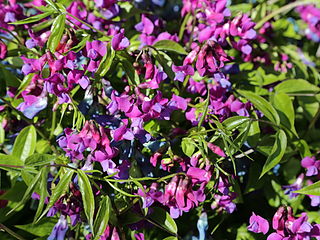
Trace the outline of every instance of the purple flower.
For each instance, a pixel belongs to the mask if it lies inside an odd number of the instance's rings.
[[[306,176],[310,176],[317,175],[319,174],[320,164],[320,160],[316,160],[315,157],[304,157],[301,162],[301,166],[307,169],[307,171]]]
[[[122,50],[128,47],[130,44],[129,40],[124,35],[124,29],[121,29],[119,33],[115,34],[115,35],[112,40],[112,48],[115,50]]]
[[[294,183],[290,185],[286,185],[281,188],[285,189],[284,193],[289,195],[290,198],[294,198],[298,196],[300,194],[296,193],[293,193],[293,192],[298,190],[301,189],[301,188],[303,184],[304,174],[300,174]]]
[[[266,234],[269,230],[269,222],[265,219],[258,215],[256,215],[253,211],[251,216],[249,222],[250,220],[250,225],[248,226],[248,230],[257,233],[261,233]]]
[[[65,235],[68,229],[67,221],[65,216],[63,215],[61,215],[57,223],[54,227],[49,237],[48,236],[48,240],[63,240],[65,239]]]
[[[85,56],[91,59],[88,65],[87,70],[93,72],[97,70],[101,59],[106,53],[107,49],[105,43],[98,40],[94,40],[94,41],[86,43],[86,47],[84,53]]]
[[[21,102],[17,108],[20,111],[28,118],[31,119],[35,116],[41,111],[47,107],[47,97],[42,94],[40,96],[28,95],[23,96],[24,100],[22,103]]]
[[[192,76],[194,75],[194,68],[190,65],[178,66],[172,65],[172,69],[176,74],[174,80],[176,80],[181,82],[185,81],[184,80],[187,75]]]
[[[113,5],[106,9],[101,10],[101,14],[108,20],[113,18],[120,14],[120,8],[118,4],[113,4]]]
[[[4,59],[6,57],[7,53],[7,48],[6,44],[2,41],[0,41],[0,59]]]
[[[137,240],[145,240],[144,235],[143,233],[138,233],[134,234],[134,236],[136,239]]]
[[[148,35],[152,34],[154,29],[154,25],[152,21],[147,17],[143,14],[142,14],[141,18],[141,22],[135,25],[135,29],[138,31]]]

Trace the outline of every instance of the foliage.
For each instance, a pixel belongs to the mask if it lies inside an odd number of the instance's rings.
[[[97,0],[91,1],[47,0],[19,1],[1,1],[0,32],[0,218],[0,239],[84,239],[88,240],[121,239],[169,239],[203,239],[320,239],[320,72],[320,5],[318,0],[277,1],[175,0]]]

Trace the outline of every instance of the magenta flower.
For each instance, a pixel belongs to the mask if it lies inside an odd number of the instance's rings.
[[[97,70],[101,59],[106,53],[107,49],[105,43],[102,42],[98,40],[94,40],[94,41],[86,43],[86,47],[84,53],[84,55],[90,59],[87,69],[89,71],[93,72]]]
[[[119,33],[115,34],[115,35],[112,40],[112,48],[115,50],[122,50],[128,47],[130,44],[129,40],[124,35],[124,29],[121,29]]]
[[[306,176],[310,176],[317,175],[319,174],[320,164],[320,160],[316,160],[315,157],[304,157],[301,162],[301,166],[307,169],[307,171]]]
[[[179,66],[172,65],[172,69],[176,74],[174,80],[178,80],[177,81],[183,82],[185,78],[187,75],[192,76],[194,75],[194,71],[193,67],[189,65]]]
[[[222,149],[218,146],[214,145],[214,144],[209,142],[208,145],[207,143],[209,149],[214,153],[222,157],[226,157],[226,155]]]
[[[135,24],[135,29],[140,32],[146,34],[150,35],[151,34],[152,34],[154,29],[154,25],[152,21],[147,17],[143,14],[142,14],[141,18],[141,22],[136,25]]]
[[[0,41],[0,59],[4,59],[6,57],[7,53],[7,48],[6,44],[2,41]]]
[[[266,234],[269,230],[269,222],[265,219],[258,215],[256,215],[253,211],[251,216],[249,222],[250,220],[250,225],[248,226],[248,230],[257,233],[261,233]]]
[[[22,103],[21,102],[17,108],[20,111],[28,118],[31,119],[35,116],[41,111],[47,107],[47,97],[42,95],[39,96],[29,95],[24,96],[24,100]]]

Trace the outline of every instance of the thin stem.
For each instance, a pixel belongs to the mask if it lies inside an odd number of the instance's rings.
[[[197,19],[196,18],[194,14],[193,16],[193,20],[192,27],[189,40],[187,47],[188,50],[189,48],[190,50],[191,46],[193,39],[193,35]]]
[[[19,240],[27,240],[21,236],[13,231],[13,230],[10,229],[1,223],[0,224],[0,229],[2,229],[12,236]]]
[[[39,57],[40,57],[42,56],[38,53],[34,51],[33,50],[26,47],[22,44],[19,42],[17,42],[11,39],[7,38],[3,36],[0,36],[0,39],[2,39],[13,43],[25,50],[31,52]]]
[[[144,219],[149,222],[159,228],[163,230],[172,235],[177,236],[176,234],[168,230],[155,222],[147,218]]]
[[[50,134],[49,139],[52,139],[54,136],[54,132],[56,127],[56,123],[57,113],[56,111],[53,111],[52,117],[52,121]]]
[[[13,34],[13,32],[8,30],[8,29],[1,27],[0,28],[0,29],[7,32],[17,40],[17,42],[20,42],[18,43],[23,44],[17,36]]]
[[[103,35],[107,35],[105,33],[97,29],[91,25],[80,19],[73,15],[69,13],[67,13],[67,15],[73,18],[86,26],[99,33]]]
[[[278,9],[266,16],[262,19],[256,24],[255,29],[260,29],[264,24],[265,23],[277,15],[282,13],[285,12],[289,11],[296,7],[313,3],[318,3],[319,0],[305,0],[303,1],[297,1],[286,5]]]

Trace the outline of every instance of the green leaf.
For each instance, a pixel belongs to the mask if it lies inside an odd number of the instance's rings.
[[[43,167],[44,171],[42,171],[40,179],[39,190],[38,194],[40,195],[40,198],[37,210],[34,219],[34,223],[40,215],[44,207],[46,197],[48,196],[47,188],[48,176],[49,168]]]
[[[163,50],[173,52],[180,54],[187,55],[187,53],[183,47],[179,44],[176,42],[169,40],[159,40],[161,41],[157,41],[153,46],[159,50]]]
[[[29,73],[31,74],[26,75],[20,84],[20,85],[18,89],[18,93],[15,95],[18,96],[22,93],[21,92],[25,90],[27,86],[29,86],[30,83],[32,79],[35,74],[33,73]]]
[[[149,121],[144,123],[144,129],[148,132],[153,136],[157,136],[157,135],[159,132],[161,128],[159,122],[154,119],[153,119]]]
[[[313,93],[320,92],[320,88],[312,84],[305,80],[301,79],[292,79],[284,81],[283,82],[279,84],[275,87],[275,91],[278,92],[286,93],[290,94],[301,93],[299,94],[308,93]]]
[[[248,138],[247,140],[250,146],[254,147],[257,146],[260,136],[260,131],[259,122],[256,120],[252,120],[248,134]],[[256,119],[257,119],[257,117],[256,113],[253,113]]]
[[[17,157],[11,155],[1,154],[0,155],[0,169],[3,169],[7,171],[16,171],[20,172],[23,169],[24,165],[23,161],[21,160]]]
[[[173,234],[173,235],[177,235],[177,230],[178,232],[177,226],[175,222],[171,217],[169,213],[161,208],[157,207],[155,207],[153,212],[149,219],[153,220],[153,221],[158,224],[169,232]]]
[[[247,117],[239,116],[235,116],[233,117],[227,118],[227,119],[222,122],[222,123],[225,127],[226,129],[230,131],[237,128],[243,124],[251,120]]]
[[[57,219],[55,218],[47,218],[40,221],[36,224],[30,223],[31,224],[21,225],[15,225],[16,228],[21,229],[36,236],[43,237],[48,236],[48,233],[50,233],[57,222]]]
[[[260,178],[266,173],[278,164],[281,160],[286,150],[287,144],[287,138],[285,133],[283,130],[279,130],[276,135],[276,139],[270,154],[266,162],[263,167],[263,169],[261,173],[259,178]]]
[[[34,153],[36,146],[37,136],[35,128],[32,124],[29,126],[24,128],[17,137],[14,143],[13,149],[12,151],[12,155],[20,159],[24,162],[26,159],[28,157]]]
[[[182,142],[181,143],[182,150],[184,153],[185,154],[189,157],[191,157],[193,154],[195,150],[195,146],[193,142],[195,142],[192,139],[188,138],[183,138]]]
[[[90,35],[85,35],[87,36],[84,36],[80,42],[69,50],[71,51],[78,52],[83,48],[85,47],[86,43],[86,42],[90,41]]]
[[[113,60],[115,56],[115,52],[111,46],[110,42],[108,45],[107,43],[107,52],[103,57],[98,68],[96,72],[98,74],[102,77],[109,71],[112,64]]]
[[[52,193],[50,197],[50,200],[45,210],[41,215],[36,221],[37,222],[45,215],[54,204],[64,193],[68,191],[70,182],[74,173],[74,171],[70,169],[66,168],[63,170],[67,171],[63,174],[60,174],[60,180],[56,186],[52,189]]]
[[[172,69],[171,67],[173,62],[172,61],[172,60],[167,54],[162,51],[152,51],[152,54],[159,63],[163,68],[163,69],[170,79],[173,80],[175,78],[175,74]]]
[[[124,70],[126,73],[129,79],[128,78],[130,85],[136,85],[140,84],[140,80],[138,75],[130,61],[129,61],[125,59],[121,59],[121,62],[123,66]]]
[[[95,207],[94,197],[90,182],[87,176],[82,170],[78,170],[78,182],[83,201],[84,207],[84,211],[90,225],[91,229],[95,229],[93,227],[93,218]]]
[[[262,97],[257,95],[254,93],[247,91],[242,90],[238,90],[239,93],[246,98],[259,110],[272,122],[278,125],[279,125],[280,121],[280,120],[279,116],[277,112],[269,102]]]
[[[102,200],[99,203],[100,206],[98,210],[94,225],[94,240],[96,240],[100,239],[100,237],[104,232],[108,224],[110,212],[111,207],[112,209],[111,202],[109,196],[104,196]]]
[[[60,14],[60,15],[56,17],[51,27],[51,33],[47,43],[47,46],[52,53],[54,53],[59,44],[64,32],[65,28],[66,15],[64,14]]]
[[[52,11],[48,11],[50,12],[47,12],[33,16],[22,20],[10,23],[11,24],[18,25],[31,23],[39,21],[44,18],[48,17],[49,16],[54,12]]]
[[[31,195],[34,191],[44,171],[46,171],[45,167],[44,169],[43,167],[38,173],[32,180],[32,181],[28,187],[22,198],[18,204],[12,209],[8,212],[8,215],[13,212],[20,207],[24,205],[27,200],[29,200]]]
[[[46,154],[42,154],[36,153],[28,157],[25,161],[25,165],[30,166],[37,166],[46,165],[55,160],[55,157],[52,155]]]
[[[320,196],[320,181],[319,181],[315,183],[314,183],[299,190],[293,192],[296,193],[308,195]]]
[[[305,140],[301,139],[299,140],[298,140],[292,143],[298,148],[300,155],[301,159],[305,157],[310,156],[312,155],[308,144]]]
[[[12,73],[9,70],[5,69],[1,64],[0,66],[0,96],[5,96],[6,94],[6,87],[12,86],[13,87],[19,87],[20,83],[20,80]]]
[[[163,239],[164,240],[178,240],[178,238],[173,236],[170,236]]]
[[[8,200],[14,202],[19,202],[22,198],[27,188],[27,185],[22,181],[16,181],[14,185],[4,193],[5,194],[0,195],[0,200]]]
[[[276,93],[273,98],[273,102],[274,106],[278,112],[280,118],[281,124],[282,124],[286,127],[291,130],[291,132],[297,136],[298,135],[295,128],[294,124],[295,120],[295,114],[292,102],[290,98],[287,94],[280,92],[281,93]]]
[[[36,148],[36,152],[42,154],[47,153],[51,151],[50,142],[47,140],[42,139],[38,141],[37,140]]]

